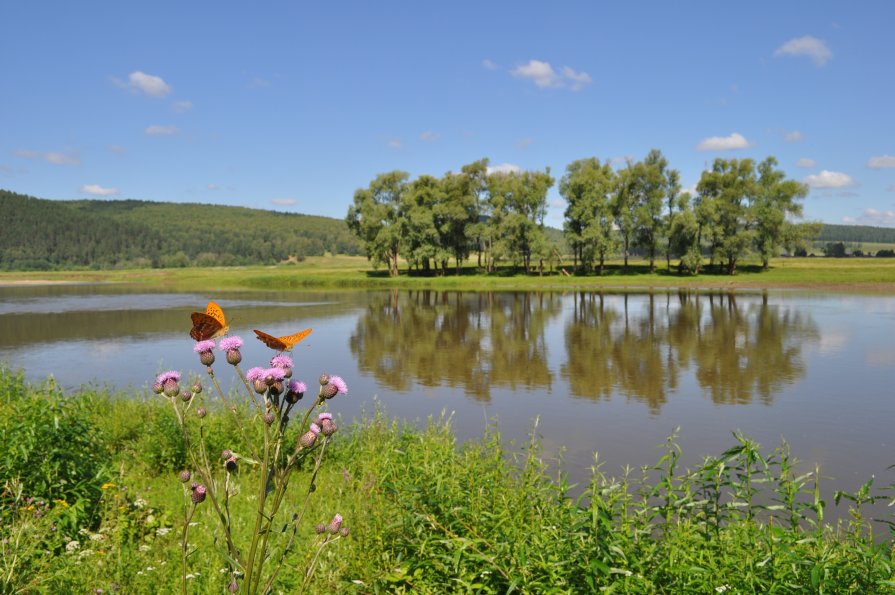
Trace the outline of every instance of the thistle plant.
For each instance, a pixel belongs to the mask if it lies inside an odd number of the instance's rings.
[[[328,443],[337,429],[331,413],[322,412],[312,420],[314,411],[336,396],[347,393],[347,385],[341,377],[324,374],[320,376],[317,396],[303,411],[298,408],[307,391],[306,384],[293,378],[293,360],[283,353],[275,355],[267,368],[253,367],[244,373],[240,370],[242,339],[234,336],[222,339],[217,346],[244,386],[252,415],[247,419],[239,413],[242,404],[231,401],[221,388],[213,367],[215,360],[215,342],[210,340],[197,341],[194,349],[226,411],[231,414],[246,453],[226,449],[218,455],[210,452],[206,417],[210,409],[197,404],[206,398],[201,384],[196,382],[187,388],[181,388],[181,374],[176,371],[162,372],[153,385],[154,391],[170,401],[181,429],[190,467],[180,473],[185,502],[181,540],[182,592],[186,594],[190,549],[189,533],[193,516],[200,506],[210,506],[218,522],[229,573],[228,592],[268,593],[296,544]],[[312,560],[305,570],[302,591],[308,583],[323,547],[349,535],[341,517],[337,513],[312,544],[315,552],[306,558]],[[254,494],[256,501],[249,532],[235,532],[230,505],[241,491]],[[306,476],[307,485],[298,501],[286,500],[287,491],[295,473]]]

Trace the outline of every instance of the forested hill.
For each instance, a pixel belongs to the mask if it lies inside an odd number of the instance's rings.
[[[361,248],[343,220],[322,217],[218,205],[169,203],[132,200],[93,200],[65,201],[47,200],[0,190],[0,270],[39,270],[73,268],[109,268],[234,265],[271,263],[325,253],[358,254]]]
[[[860,225],[836,225],[831,224],[823,226],[815,241],[822,242],[853,242],[857,243],[861,242],[874,243],[895,243],[895,228],[866,226]]]

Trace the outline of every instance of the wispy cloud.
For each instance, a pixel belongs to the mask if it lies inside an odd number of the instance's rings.
[[[548,62],[533,59],[526,64],[521,65],[510,71],[514,77],[528,79],[540,88],[562,88],[567,87],[573,91],[578,91],[593,82],[588,73],[582,71],[578,72],[565,65],[558,73]]]
[[[819,174],[814,175],[810,175],[803,179],[804,183],[813,188],[823,189],[826,188],[839,188],[850,187],[855,185],[853,178],[845,173],[826,170],[822,170]]]
[[[873,169],[886,169],[895,168],[895,156],[884,155],[878,156],[870,157],[867,164],[867,167]]]
[[[97,184],[87,184],[81,187],[81,191],[88,194],[102,196],[106,196],[115,195],[119,193],[118,187],[104,187]]]
[[[215,191],[219,189],[219,185],[212,183],[210,183],[206,185],[206,189],[210,191]]]
[[[55,165],[81,165],[81,160],[79,152],[75,150],[70,150],[63,152],[40,152],[24,149],[18,149],[13,152],[17,156],[26,159],[40,159]]]
[[[419,135],[420,140],[427,142],[434,142],[440,138],[440,134],[434,132],[430,130],[424,132]]]
[[[128,153],[128,149],[122,146],[118,145],[110,145],[109,150],[114,153],[120,155],[125,155]]]
[[[128,82],[122,82],[117,79],[114,79],[117,84],[129,90],[133,93],[142,93],[149,96],[161,98],[166,96],[172,91],[172,87],[159,76],[152,75],[139,71],[135,71],[129,74]]]
[[[812,36],[805,36],[797,38],[791,39],[775,50],[774,56],[805,56],[811,59],[817,67],[823,67],[833,56],[832,52],[828,47],[825,42]]]
[[[297,204],[297,199],[290,197],[284,198],[277,198],[271,199],[271,203],[278,206],[291,206]]]
[[[804,137],[800,131],[796,130],[792,131],[786,133],[784,137],[786,142],[792,143],[801,141]]]
[[[531,145],[535,142],[532,138],[521,138],[516,143],[516,147],[521,150],[527,149]]]
[[[492,174],[497,173],[501,174],[520,173],[522,168],[516,164],[506,163],[496,165],[487,167],[487,174]]]
[[[387,141],[386,146],[390,149],[396,150],[402,148],[403,144],[401,140],[396,138],[394,138]]]
[[[487,70],[495,70],[499,69],[499,65],[489,59],[484,59],[482,62],[482,67]]]
[[[179,128],[173,125],[150,125],[145,129],[145,133],[152,136],[168,136],[177,134],[179,132]]]
[[[179,113],[183,113],[188,111],[193,108],[193,102],[186,100],[179,100],[181,101],[176,101],[172,104],[172,108],[175,112]]]
[[[721,151],[736,150],[748,148],[751,144],[740,133],[735,132],[725,137],[709,137],[701,140],[697,146],[697,151]]]
[[[866,208],[860,216],[852,221],[854,222],[868,225],[885,226],[895,226],[895,211],[892,210],[882,211],[872,208]]]
[[[808,158],[801,158],[796,162],[796,166],[800,168],[814,168],[816,165],[816,161],[812,159]]]

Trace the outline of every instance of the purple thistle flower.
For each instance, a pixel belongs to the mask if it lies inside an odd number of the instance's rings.
[[[170,370],[160,374],[157,378],[156,383],[164,385],[167,381],[172,380],[175,382],[180,382],[181,374],[176,371]]]
[[[246,379],[253,382],[257,380],[263,380],[265,376],[265,370],[259,367],[254,367],[249,369],[246,373]]]
[[[271,367],[279,368],[284,369],[293,367],[293,360],[288,356],[282,354],[272,357],[270,363]]]
[[[334,534],[338,533],[341,527],[343,520],[342,515],[336,514],[327,526],[326,528],[329,533]]]
[[[320,433],[321,429],[317,424],[312,422],[309,427],[309,431],[315,434],[315,435]]]
[[[289,391],[299,394],[303,394],[307,389],[306,385],[300,381],[293,380],[288,384]]]
[[[214,349],[215,345],[214,341],[210,340],[198,341],[193,348],[195,353],[201,353],[210,351]]]
[[[276,367],[272,368],[263,371],[265,379],[272,378],[274,382],[282,382],[285,377],[285,373],[283,369]],[[272,384],[269,379],[267,383]]]
[[[345,382],[341,377],[337,376],[329,376],[329,383],[335,385],[339,394],[346,394],[348,390],[347,384]]]
[[[226,352],[232,350],[236,350],[242,347],[243,341],[240,337],[236,336],[230,336],[222,339],[219,344],[219,349]]]
[[[206,493],[207,489],[206,486],[199,484],[193,491],[191,497],[193,503],[198,504],[204,501],[206,497]]]
[[[328,419],[332,421],[333,417],[332,413],[326,412],[322,412],[324,413],[320,413],[318,417],[318,421],[323,421],[321,420]]]

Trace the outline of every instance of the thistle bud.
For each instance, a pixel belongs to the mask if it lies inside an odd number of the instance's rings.
[[[192,492],[191,499],[193,503],[198,504],[204,501],[206,497],[206,493],[207,489],[204,485],[199,484]]]
[[[189,470],[184,470],[180,473],[179,477],[180,481],[184,483],[189,482],[191,478],[191,474]]]
[[[187,402],[191,401],[193,394],[189,391],[185,390],[180,393],[180,397],[182,401]]]
[[[164,394],[169,397],[175,397],[179,394],[180,390],[179,385],[177,381],[172,379],[168,379],[163,383],[164,389]]]
[[[242,360],[241,352],[237,349],[233,349],[226,352],[226,356],[227,362],[231,365],[238,365]]]
[[[268,387],[272,396],[277,396],[282,393],[284,389],[284,385],[282,381],[276,381]]]
[[[275,414],[271,412],[266,412],[263,418],[264,422],[268,425],[272,425],[276,419],[276,418]]]
[[[164,387],[162,383],[160,382],[156,382],[152,385],[152,389],[155,394],[160,394],[164,392]]]
[[[319,378],[319,382],[321,386],[326,386],[329,382],[329,376],[326,374],[321,374]]]
[[[199,407],[196,411],[197,416],[201,419],[205,417],[207,413],[206,409],[202,407]]]
[[[341,527],[339,531],[339,532],[342,537],[346,537],[348,536],[350,532],[348,527]]]
[[[316,438],[320,431],[320,428],[314,423],[312,423],[309,429],[306,433],[299,437],[299,443],[302,447],[307,448],[311,448],[315,444]]]
[[[326,529],[329,533],[334,535],[339,532],[343,520],[342,515],[336,514],[330,522],[326,527]]]
[[[326,530],[326,525],[322,523],[320,523],[315,526],[315,531],[317,534],[321,534],[325,532]]]
[[[231,456],[224,463],[225,467],[228,472],[232,472],[236,470],[237,466],[237,459],[235,456]]]
[[[214,353],[210,350],[204,351],[199,354],[201,364],[207,366],[211,366],[215,361],[215,357]]]
[[[192,387],[191,389],[194,394],[199,394],[202,392],[203,388],[201,384],[202,383],[196,382]]]
[[[224,449],[221,454],[221,458],[225,460],[228,459],[233,456],[233,452],[228,449]]]

